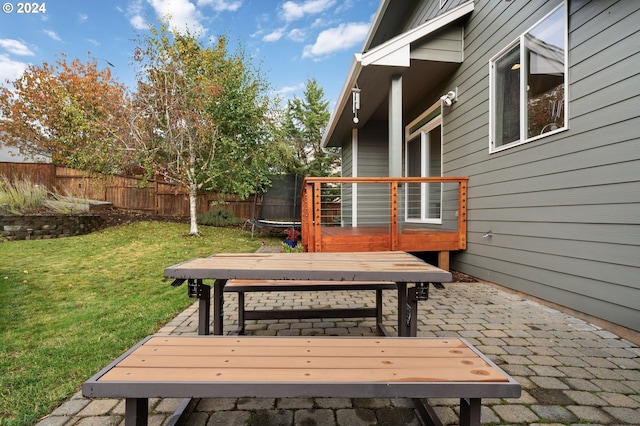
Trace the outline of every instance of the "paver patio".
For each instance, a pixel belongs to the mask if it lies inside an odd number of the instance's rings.
[[[636,343],[636,334],[626,339],[598,326],[486,283],[475,283],[447,283],[444,290],[431,289],[429,300],[421,302],[418,317],[418,335],[426,337],[464,337],[519,382],[523,386],[522,398],[505,400],[483,399],[482,422],[491,424],[640,425],[640,348]],[[420,425],[410,400],[325,398],[249,399],[224,398],[200,400],[188,423],[192,425],[319,425],[357,426],[362,425]],[[247,321],[247,334],[256,335],[375,335],[375,319],[348,319]],[[64,425],[119,425],[124,419],[124,402],[119,400],[85,399],[78,393],[40,422],[39,426]],[[289,304],[298,306],[339,306],[354,302],[354,295],[334,291],[323,293],[252,293],[246,295],[247,305],[252,308],[277,309]],[[159,334],[197,334],[197,302],[160,329]],[[163,399],[149,401],[153,411],[149,424],[166,425],[181,400]],[[457,400],[429,400],[445,425],[458,423]],[[225,294],[225,331],[230,332],[237,327],[237,300],[235,294]],[[394,291],[385,291],[385,325],[392,331],[397,320]],[[375,292],[366,292],[358,298],[360,306],[373,306]]]

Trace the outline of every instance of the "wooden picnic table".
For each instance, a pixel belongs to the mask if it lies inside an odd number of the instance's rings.
[[[416,336],[417,301],[425,298],[429,283],[451,282],[452,277],[449,272],[438,268],[408,253],[397,251],[390,252],[288,253],[258,253],[244,254],[228,253],[216,254],[206,258],[198,258],[166,268],[164,273],[165,277],[174,279],[172,285],[176,286],[188,281],[188,295],[199,299],[199,319],[198,334],[204,335],[209,333],[210,302],[211,298],[210,287],[203,280],[213,280],[214,335],[223,335],[223,294],[226,283],[230,279],[253,280],[306,280],[344,282],[394,282],[397,289],[398,313],[398,336]]]
[[[83,384],[82,393],[89,397],[126,398],[125,425],[146,425],[148,418],[148,399],[156,397],[173,398],[254,397],[284,398],[289,397],[402,398],[413,398],[418,412],[426,424],[443,425],[426,398],[460,398],[460,425],[480,426],[482,398],[518,398],[521,393],[520,385],[463,338],[417,338],[329,337],[323,336],[303,337],[149,336]]]

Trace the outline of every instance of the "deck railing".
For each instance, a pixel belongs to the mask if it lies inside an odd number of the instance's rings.
[[[358,178],[348,177],[309,177],[304,180],[302,194],[302,243],[305,250],[310,252],[331,251],[381,251],[392,250],[415,251],[447,251],[464,250],[466,246],[467,183],[469,177],[453,177],[445,176],[416,178],[362,177]]]

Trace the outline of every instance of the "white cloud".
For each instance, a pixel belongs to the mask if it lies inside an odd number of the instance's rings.
[[[88,18],[88,15],[84,14],[80,14],[82,13],[78,14],[78,18],[81,23],[85,22]]]
[[[142,16],[143,8],[142,0],[134,0],[128,4],[125,14],[129,20],[134,29],[139,30],[143,30],[148,28],[148,26],[145,18]]]
[[[129,21],[134,28],[138,30],[143,30],[148,28],[147,22],[146,21],[143,17],[139,15],[134,15],[136,16],[131,17]]]
[[[273,95],[277,98],[283,100],[289,100],[293,99],[295,95],[301,94],[305,88],[305,83],[300,83],[293,86],[284,86],[278,90],[274,91]]]
[[[295,1],[286,1],[282,6],[281,15],[284,20],[288,22],[300,19],[306,15],[310,15],[320,13],[332,7],[337,2],[334,0],[308,0],[297,4]]]
[[[172,30],[180,32],[188,28],[191,32],[200,33],[204,32],[204,28],[200,21],[202,17],[193,3],[188,0],[147,0],[158,16],[169,18],[169,24]]]
[[[369,27],[369,23],[347,23],[322,31],[318,36],[314,44],[305,46],[303,53],[303,58],[314,58],[316,59],[324,57],[338,51],[350,49],[363,41],[368,33]]]
[[[43,30],[43,31],[47,36],[56,41],[61,41],[61,39],[55,31],[51,30]]]
[[[13,54],[23,56],[35,56],[35,53],[30,50],[27,45],[22,42],[18,40],[12,39],[0,39],[0,47]]]
[[[216,12],[230,11],[233,12],[238,10],[242,5],[242,0],[198,0],[197,4],[200,6],[211,5]]]
[[[284,34],[285,29],[284,28],[280,28],[280,29],[275,30],[272,32],[263,36],[262,40],[266,42],[274,42],[280,40]]]
[[[304,30],[300,29],[293,29],[287,34],[287,38],[295,42],[303,42],[306,37],[306,33]]]
[[[27,68],[29,64],[22,62],[12,60],[8,56],[0,54],[0,85],[4,85],[6,80],[13,81],[22,75]]]

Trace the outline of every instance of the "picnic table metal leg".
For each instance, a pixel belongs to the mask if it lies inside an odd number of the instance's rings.
[[[210,286],[201,284],[202,288],[201,293],[199,297],[199,314],[198,335],[210,335],[210,328],[209,324],[210,318]]]
[[[127,398],[125,404],[125,426],[146,426],[148,422],[148,398]]]
[[[407,322],[408,317],[407,292],[407,282],[396,282],[398,295],[397,297],[398,301],[398,337],[409,337],[409,332]]]
[[[245,292],[238,292],[238,327],[236,331],[237,335],[244,335],[245,333]]]
[[[386,331],[383,325],[383,295],[382,290],[377,289],[376,292],[376,330],[379,335],[386,335]]]
[[[423,423],[428,426],[443,426],[443,424],[435,412],[426,399],[414,398],[413,400],[416,408]]]
[[[479,426],[481,419],[481,398],[460,398],[460,426]]]
[[[227,280],[215,280],[214,285],[214,293],[213,297],[214,307],[214,335],[222,335],[224,323],[223,318],[224,314],[223,310],[224,298],[224,287],[226,284]]]
[[[203,279],[188,279],[188,296],[192,298],[199,298],[198,335],[209,335],[210,303],[210,286],[203,284]]]
[[[408,336],[413,337],[417,337],[417,328],[418,306],[418,299],[416,296],[415,287],[409,293],[408,301],[409,309],[409,318],[407,322],[408,330]]]

